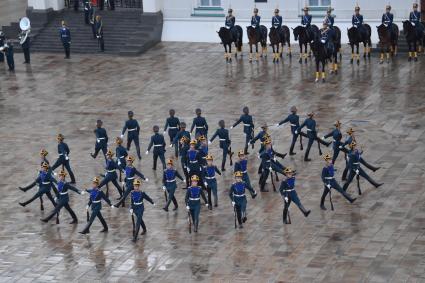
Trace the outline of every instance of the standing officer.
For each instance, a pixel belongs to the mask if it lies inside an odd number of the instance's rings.
[[[255,30],[257,34],[257,38],[262,39],[262,35],[260,31],[260,24],[261,18],[258,14],[259,9],[255,7],[253,11],[253,16],[251,18],[251,25]]]
[[[79,190],[68,183],[65,180],[67,174],[65,171],[61,170],[59,174],[58,173],[59,179],[57,183],[57,204],[52,212],[48,214],[48,216],[40,220],[46,223],[57,214],[59,214],[60,210],[64,207],[68,211],[71,216],[73,220],[70,224],[77,224],[78,222],[77,217],[72,209],[69,204],[69,198],[68,191],[70,190],[75,192],[81,195],[85,194],[85,192]]]
[[[113,154],[112,150],[108,149],[106,156],[105,172],[104,179],[98,185],[99,190],[101,188],[105,185],[108,185],[111,181],[116,188],[117,189],[120,196],[118,199],[121,199],[122,195],[122,190],[117,180],[118,177],[116,171],[117,169],[120,170],[113,158],[114,152]],[[107,196],[109,196],[109,192],[107,192]]]
[[[138,158],[141,160],[140,148],[139,141],[140,126],[137,120],[133,118],[134,114],[133,111],[128,111],[128,118],[130,118],[126,121],[121,134],[121,138],[123,138],[126,130],[128,131],[127,138],[127,148],[128,152],[130,150],[131,142],[133,141],[135,145]]]
[[[208,207],[208,205],[204,192],[200,186],[198,186],[198,181],[199,183],[200,179],[197,175],[193,175],[192,177],[191,175],[191,186],[188,187],[187,190],[185,198],[186,208],[190,213],[194,226],[194,232],[198,232],[200,208],[201,209],[200,197],[202,197],[205,202],[207,207]]]
[[[14,50],[13,43],[8,39],[4,47],[4,51],[3,51],[5,54],[8,66],[10,72],[14,72],[15,68],[14,57]]]
[[[179,152],[181,149],[181,147],[182,145],[180,141],[184,135],[187,139],[187,141],[190,141],[190,137],[191,135],[189,131],[186,131],[186,124],[185,122],[181,122],[180,125],[180,129],[174,138],[173,141],[174,146],[179,148]],[[183,156],[181,153],[180,156]]]
[[[342,135],[340,130],[341,128],[341,124],[339,120],[334,123],[335,129],[323,137],[323,140],[328,139],[326,138],[332,137],[333,139],[332,145],[333,151],[332,164],[335,164],[335,162],[339,154],[340,150],[340,146],[342,145],[341,141],[342,139]]]
[[[331,15],[333,14],[331,14],[334,9],[330,7],[328,7],[326,16],[325,17],[323,21],[323,23],[326,23],[329,28],[333,30],[334,21],[334,17]]]
[[[21,42],[22,51],[23,49],[24,57],[25,59],[24,64],[30,64],[30,39],[29,35],[23,35],[25,34],[23,33],[28,33],[29,34],[29,30],[27,31],[22,33],[21,36],[22,38],[22,36],[26,37],[26,38],[22,44]]]
[[[324,184],[324,190],[321,199],[320,203],[320,207],[322,210],[326,210],[326,207],[324,205],[325,199],[328,193],[330,194],[330,200],[333,211],[333,206],[331,194],[331,190],[332,188],[339,192],[341,194],[351,203],[353,203],[356,199],[357,198],[352,198],[349,194],[345,192],[337,182],[334,177],[335,171],[334,165],[332,161],[331,155],[329,153],[324,156],[325,163],[326,161],[326,165],[322,170],[321,177]]]
[[[311,113],[307,113],[308,117],[295,133],[301,133],[302,128],[306,127],[307,128],[307,132],[306,136],[308,137],[308,142],[307,149],[305,153],[304,161],[308,162],[312,160],[309,157],[309,153],[311,149],[311,147],[314,141],[317,140],[319,147],[319,151],[320,149],[320,143],[324,144],[324,145],[328,146],[331,144],[325,142],[318,138],[316,128],[316,122],[314,119],[315,112],[309,112]],[[321,152],[318,153],[321,155]]]
[[[282,16],[279,15],[279,9],[276,8],[274,11],[274,16],[272,18],[272,28],[273,26],[276,30],[277,28],[277,33],[280,41],[282,40],[281,36],[282,32],[282,22],[283,24]]]
[[[355,8],[355,13],[352,17],[352,25],[359,31],[360,35],[364,38],[366,38],[367,34],[366,28],[364,27],[363,22],[364,21],[363,17],[360,13],[360,8],[357,4]]]
[[[217,166],[213,165],[213,156],[209,154],[209,155],[206,156],[207,165],[204,169],[203,172],[203,176],[204,184],[207,189],[208,195],[208,199],[209,209],[212,210],[212,203],[211,196],[213,193],[214,199],[214,206],[217,207],[218,203],[217,187],[217,183],[215,175],[215,173],[221,175],[221,173]]]
[[[124,171],[126,164],[126,158],[128,155],[128,153],[126,149],[122,144],[123,140],[121,139],[123,138],[117,137],[115,142],[117,147],[115,152],[117,160],[117,164],[120,169],[120,175],[122,170],[123,171]],[[121,178],[120,179],[121,181]]]
[[[163,178],[163,189],[168,195],[168,199],[166,204],[164,208],[162,209],[167,212],[168,212],[168,208],[172,200],[174,207],[173,211],[177,210],[178,208],[178,204],[176,199],[174,195],[177,188],[176,179],[176,177],[183,181],[184,181],[183,177],[180,175],[178,171],[174,168],[172,159],[168,159],[167,162],[167,167],[164,171]]]
[[[90,154],[92,158],[96,158],[100,150],[102,150],[105,159],[106,161],[106,157],[108,138],[106,130],[107,129],[102,128],[103,123],[101,120],[97,120],[96,124],[96,128],[93,132],[95,133],[96,139],[95,148],[95,152]]]
[[[127,197],[133,189],[133,183],[136,177],[137,176],[138,176],[146,182],[148,182],[148,178],[144,178],[146,177],[139,171],[134,167],[133,163],[135,159],[133,156],[127,156],[126,161],[127,164],[124,169],[125,174],[125,178],[124,180],[126,189],[119,201],[119,202],[114,205],[114,207],[118,207],[122,204],[124,208],[125,204],[125,201]]]
[[[98,43],[100,48],[100,52],[104,52],[105,48],[104,47],[103,23],[100,15],[98,15],[97,14],[95,23],[96,25],[96,38],[98,39]],[[103,1],[100,1],[100,3],[103,3]],[[103,8],[99,9],[102,10]]]
[[[159,132],[159,128],[156,124],[153,128],[154,135],[151,136],[151,138],[150,143],[146,152],[146,155],[148,155],[151,148],[153,147],[153,170],[156,170],[158,157],[159,157],[163,166],[163,170],[165,170],[166,166],[165,161],[165,157],[164,155],[166,150],[165,149],[166,143],[163,135],[158,133]]]
[[[254,138],[254,127],[253,118],[249,113],[249,108],[245,106],[243,109],[243,113],[240,117],[238,121],[235,122],[231,128],[232,129],[242,122],[244,126],[243,130],[245,135],[245,143],[244,154],[248,154],[248,147],[250,140]]]
[[[295,144],[300,133],[296,133],[296,132],[300,125],[299,122],[299,117],[297,114],[297,108],[293,105],[290,109],[291,114],[287,116],[288,117],[281,121],[276,125],[278,127],[283,124],[289,122],[291,127],[292,139],[291,145],[290,148],[289,155],[293,155],[297,154],[294,151]],[[301,151],[302,149],[302,144],[301,137],[300,135],[300,139]]]
[[[392,13],[389,11],[391,11],[391,7],[390,5],[386,5],[386,12],[382,15],[382,19],[381,21],[387,28],[391,38],[392,40],[395,36],[393,29],[393,21],[394,17]]]
[[[304,13],[304,14],[301,19],[301,24],[304,28],[305,27],[307,34],[310,39],[313,39],[313,36],[311,28],[312,17],[313,16],[309,15],[309,8],[310,7],[306,6],[302,9]]]
[[[238,156],[239,160],[235,162],[234,168],[234,172],[238,172],[238,171],[242,173],[242,180],[251,192],[252,191],[254,190],[251,184],[247,169],[247,164],[248,162],[245,155],[243,150],[241,150],[238,152]]]
[[[60,36],[65,52],[65,59],[70,59],[70,53],[71,35],[70,31],[67,27],[65,21],[62,21],[62,26],[60,30]]]
[[[190,132],[191,134],[196,126],[195,133],[195,138],[197,138],[202,135],[203,135],[206,137],[207,137],[208,131],[208,125],[205,118],[201,116],[202,112],[201,113],[201,109],[197,108],[195,111],[197,117],[194,118],[193,121]]]
[[[281,185],[279,190],[281,195],[284,200],[283,220],[285,224],[290,224],[289,220],[288,222],[289,208],[291,201],[295,203],[304,215],[307,218],[311,211],[305,209],[300,200],[295,189],[295,172],[290,167],[286,167],[283,173],[287,176],[286,180],[282,181]]]
[[[91,26],[93,37],[93,39],[96,39],[96,15],[94,5],[93,7],[90,3],[89,10],[89,22]]]
[[[168,127],[168,134],[170,138],[170,146],[171,148],[174,144],[175,152],[175,157],[178,158],[178,145],[173,141],[180,130],[180,122],[179,118],[175,117],[175,110],[170,108],[169,113],[170,117],[167,118],[165,123],[164,130],[164,136],[166,132]]]
[[[231,200],[234,209],[236,213],[238,222],[239,224],[239,228],[242,229],[243,227],[243,223],[245,223],[247,219],[246,214],[247,201],[245,191],[247,188],[250,192],[253,199],[254,197],[255,199],[256,193],[253,189],[248,187],[242,180],[243,174],[239,171],[234,173],[235,178],[235,182],[231,186],[229,192],[229,196]]]
[[[53,171],[61,165],[66,168],[71,179],[71,184],[75,184],[76,183],[74,175],[70,166],[69,155],[70,151],[69,148],[67,144],[63,142],[64,138],[63,134],[58,134],[57,137],[58,147],[58,151],[59,157],[51,168],[51,171]]]
[[[87,190],[90,196],[88,204],[86,210],[88,211],[90,207],[92,212],[88,222],[84,229],[78,233],[85,234],[90,233],[90,228],[96,216],[100,221],[103,226],[103,230],[100,232],[108,232],[108,226],[101,213],[102,206],[101,203],[102,198],[108,205],[112,207],[111,201],[109,199],[100,189],[99,186],[100,181],[98,177],[94,177],[92,184],[92,189]]]
[[[84,4],[83,2],[84,8],[84,16],[85,24],[88,25],[90,24],[90,14],[91,4],[91,0],[84,0]]]
[[[1,30],[0,33],[0,48],[4,48],[6,43],[6,39],[4,34]],[[3,50],[1,50],[0,53],[0,62],[4,62],[5,61],[4,58]]]
[[[146,234],[147,231],[146,226],[143,220],[144,206],[143,200],[145,200],[149,202],[154,206],[156,205],[153,201],[145,192],[140,190],[141,182],[139,179],[135,179],[133,183],[134,187],[134,189],[131,193],[131,207],[130,212],[131,216],[136,215],[137,219],[136,224],[133,231],[133,242],[137,242],[138,233],[141,226],[143,230],[141,234],[142,235]]]
[[[215,134],[211,138],[209,143],[213,143],[212,142],[217,136],[219,137],[220,147],[222,150],[222,161],[221,170],[225,172],[225,167],[226,159],[228,154],[233,155],[233,152],[229,152],[229,148],[231,144],[231,141],[229,137],[229,131],[225,128],[225,124],[224,120],[220,120],[218,124],[220,128],[216,130]]]
[[[234,27],[235,27],[235,18],[232,13],[233,13],[233,11],[230,7],[228,10],[228,14],[225,19],[225,26],[230,32],[234,40],[237,38],[236,31]]]

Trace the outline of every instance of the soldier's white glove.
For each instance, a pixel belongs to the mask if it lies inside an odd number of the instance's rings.
[[[209,186],[208,185],[208,183],[206,182],[204,182],[205,187]]]
[[[332,187],[330,186],[332,185],[328,184],[325,186],[329,189]]]
[[[55,196],[54,201],[57,202],[58,198],[56,197]]]
[[[166,188],[165,185],[164,187],[163,185],[162,188],[165,192]]]
[[[146,151],[145,154],[148,155],[149,153],[149,151]]]
[[[186,183],[186,179],[183,179],[182,182],[185,183]]]
[[[235,127],[231,126],[230,129],[233,129]]]
[[[298,134],[298,132],[299,131],[295,130],[295,134]]]
[[[149,179],[147,178],[145,178],[145,182],[149,182]]]
[[[156,203],[153,203],[153,206],[156,206]]]
[[[119,136],[122,138],[125,136],[122,134]]]
[[[272,171],[272,167],[269,167],[269,171]]]
[[[277,159],[275,156],[273,159],[276,163]]]
[[[166,131],[163,131],[164,136],[166,133]]]
[[[188,207],[187,205],[186,208],[189,212],[190,208],[189,205]]]
[[[86,210],[89,210],[89,205],[87,205],[86,208]]]
[[[326,139],[324,135],[322,138],[322,140],[325,140]]]
[[[189,174],[190,170],[187,166],[187,169],[186,169]]]
[[[357,175],[359,174],[359,170],[358,169],[355,171]]]
[[[288,197],[284,197],[285,202],[288,203],[289,200]]]
[[[66,154],[65,156],[65,160],[69,160],[69,158]]]
[[[130,209],[129,212],[131,214],[133,214],[133,209]]]
[[[100,143],[100,139],[97,139],[97,143]]]
[[[173,147],[173,144],[170,144],[169,146],[170,148]]]
[[[122,181],[121,184],[123,187],[125,185],[125,181]]]
[[[53,175],[56,176],[57,176],[57,173],[53,171]]]
[[[116,207],[113,205],[111,205],[111,209],[115,209]]]
[[[210,205],[207,203],[204,205],[207,207]]]
[[[232,207],[236,206],[235,205],[235,202],[233,200],[232,202]]]
[[[208,143],[210,145],[213,143],[209,140]]]
[[[411,22],[412,26],[415,26],[415,23],[413,22]]]
[[[343,149],[343,146],[339,146],[339,149]]]
[[[81,191],[80,193],[81,195],[85,195],[86,193],[86,191]]]
[[[277,127],[279,127],[280,126],[278,122],[277,124],[274,125]]]

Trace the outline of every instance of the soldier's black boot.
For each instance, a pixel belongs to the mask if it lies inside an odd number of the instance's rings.
[[[342,195],[351,203],[353,203],[356,199],[357,198],[352,198],[350,194],[349,194],[344,191],[342,191]]]
[[[289,208],[286,202],[285,201],[285,205],[283,211],[283,223],[286,224],[290,224],[290,222],[288,220],[288,208]]]
[[[324,204],[326,196],[327,196],[328,192],[329,191],[325,189],[323,192],[322,197],[321,195],[320,208],[323,210],[327,210]]]
[[[300,207],[299,207],[302,212],[306,218],[307,216],[308,218],[308,214],[309,215],[311,211],[309,209],[308,211],[302,206],[304,205],[300,205]]]

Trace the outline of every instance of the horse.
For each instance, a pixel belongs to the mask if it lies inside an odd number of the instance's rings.
[[[334,47],[332,56],[333,58],[331,73],[333,73],[337,74],[338,72],[338,52],[341,60],[341,33],[340,29],[336,26],[333,27],[333,28],[335,36],[332,40],[333,40]]]
[[[311,42],[314,38],[314,34],[320,33],[319,32],[319,30],[317,26],[313,25],[312,24],[311,29],[312,34],[308,34],[307,31],[306,27],[301,26],[297,26],[293,31],[295,41],[299,40],[300,54],[299,63],[302,64],[302,59],[303,57],[305,59],[305,63],[307,63],[307,59],[308,55],[307,50],[307,44],[310,44],[310,49],[311,47]],[[303,53],[303,45],[304,47],[305,53]]]
[[[392,29],[394,34],[394,39],[391,35],[391,32],[389,31],[387,26],[383,24],[382,24],[378,26],[377,27],[378,35],[380,40],[379,44],[381,52],[380,59],[380,64],[382,64],[384,60],[384,53],[386,53],[387,64],[388,62],[389,64],[390,53],[393,53],[393,55],[396,55],[397,50],[398,36],[399,30],[397,25],[395,24],[392,25]]]
[[[291,47],[290,38],[290,32],[289,28],[285,25],[282,25],[282,30],[284,35],[283,40],[282,48],[281,51],[280,56],[282,59],[283,50],[284,52],[284,48],[285,42],[288,46],[288,56],[291,57],[292,57]]]
[[[220,38],[225,50],[225,54],[224,56],[227,62],[231,62],[232,58],[231,53],[232,55],[231,46],[234,41],[236,47],[235,58],[237,58],[238,52],[242,52],[242,43],[243,32],[242,28],[238,25],[234,27],[236,35],[236,38],[233,38],[231,31],[227,28],[225,27],[221,27],[219,31],[217,32]],[[229,48],[229,52],[227,52],[227,47]]]
[[[409,54],[408,61],[410,62],[413,56],[415,62],[418,61],[417,54],[418,50],[417,45],[418,41],[420,44],[424,37],[424,35],[418,34],[416,29],[412,24],[410,21],[403,21],[403,31],[405,35],[409,50]]]
[[[272,47],[273,53],[273,63],[278,62],[281,57],[281,54],[279,50],[281,44],[283,49],[283,47],[285,42],[284,39],[284,34],[282,29],[280,29],[280,31],[276,28],[275,27],[271,27],[269,31],[270,46]]]
[[[366,30],[366,36],[362,35],[358,29],[354,27],[352,27],[347,31],[349,40],[349,43],[352,49],[352,54],[350,62],[352,64],[354,60],[355,54],[356,56],[358,66],[360,63],[359,48],[359,44],[361,41],[364,45],[364,53],[363,57],[366,58],[366,55],[369,59],[370,57],[370,53],[372,44],[371,43],[371,27],[367,24],[363,24],[363,25]],[[356,46],[356,55],[354,52],[354,46]]]
[[[313,52],[314,58],[315,56],[316,70],[316,77],[315,82],[318,82],[321,74],[322,82],[325,82],[326,73],[325,71],[325,67],[327,63],[327,60],[332,61],[332,56],[333,56],[335,52],[333,50],[329,49],[327,45],[323,42],[322,42],[319,34],[315,33],[314,39],[312,43],[311,44],[311,48]],[[321,73],[320,71],[320,62],[322,66],[322,68]],[[334,43],[334,39],[328,39],[333,41]],[[335,46],[334,49],[336,49]]]
[[[256,60],[257,62],[260,56],[258,52],[258,43],[260,43],[262,48],[261,57],[265,56],[266,58],[267,56],[267,29],[264,25],[261,25],[260,28],[261,39],[259,36],[256,30],[252,26],[248,26],[247,28],[248,42],[250,47],[249,60],[251,63],[252,61],[252,46],[255,45],[256,49]]]

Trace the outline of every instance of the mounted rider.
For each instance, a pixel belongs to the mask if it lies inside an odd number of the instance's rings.
[[[382,15],[382,19],[381,22],[387,27],[388,31],[390,34],[391,39],[395,38],[396,36],[393,29],[393,21],[394,17],[392,13],[389,11],[391,11],[391,7],[390,5],[386,5],[386,12]]]
[[[322,29],[320,31],[320,39],[321,43],[325,45],[326,49],[326,52],[330,52],[331,54],[327,54],[330,56],[333,53],[334,49],[334,42],[333,42],[335,35],[335,33],[333,29],[331,29],[326,21],[325,22],[324,20]]]
[[[251,25],[255,30],[257,34],[257,36],[260,40],[262,39],[262,35],[260,31],[260,22],[261,18],[258,14],[258,8],[255,7],[253,11],[254,14],[253,15],[251,18]]]
[[[328,7],[326,16],[325,17],[323,21],[323,23],[326,23],[329,28],[333,30],[334,21],[334,17],[331,15],[333,14],[331,14],[334,9],[330,7]]]
[[[283,24],[282,16],[279,15],[279,9],[276,8],[274,11],[274,16],[272,18],[272,27],[273,27],[277,30],[277,34],[278,34],[280,40],[282,40],[281,36],[282,30],[282,22]]]
[[[352,24],[359,32],[362,37],[365,38],[367,37],[367,31],[363,24],[363,17],[360,13],[360,7],[357,5],[355,8],[355,13],[352,17]]]
[[[235,18],[232,13],[233,13],[233,9],[229,8],[228,11],[228,15],[226,16],[225,23],[225,27],[230,30],[230,32],[233,38],[234,41],[235,39],[236,41],[237,37],[235,26]]]
[[[306,6],[302,9],[304,12],[304,14],[301,19],[301,24],[304,28],[305,27],[307,34],[310,39],[314,36],[313,35],[311,27],[312,16],[310,15],[308,11],[309,11],[309,7],[307,6]]]
[[[411,13],[410,11],[409,20],[411,23],[416,29],[417,33],[419,36],[420,37],[424,36],[424,30],[425,30],[424,26],[421,22],[421,14],[418,10],[418,5],[419,4],[415,3],[413,5],[413,10]]]

